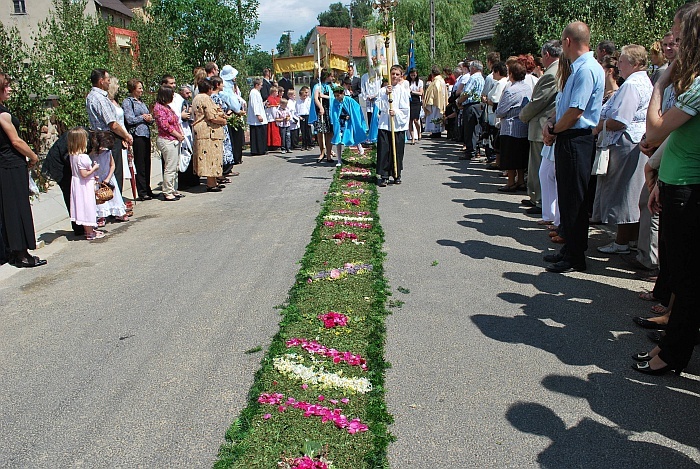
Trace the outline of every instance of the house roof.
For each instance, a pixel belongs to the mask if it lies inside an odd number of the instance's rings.
[[[472,15],[471,20],[472,29],[458,42],[461,43],[469,43],[492,39],[494,35],[495,27],[499,17],[500,9],[500,4],[496,2],[488,12]]]
[[[320,35],[326,34],[327,43],[329,47],[332,45],[331,52],[343,56],[348,56],[350,46],[350,28],[327,27],[317,26],[315,31]],[[352,51],[354,57],[362,57],[366,55],[361,51],[360,43],[364,35],[368,35],[368,30],[361,28],[353,28],[353,44]],[[313,36],[310,42],[315,42],[315,36]]]
[[[128,17],[129,18],[133,18],[133,12],[127,7],[119,0],[94,0],[94,2],[104,9],[106,9],[114,11]]]

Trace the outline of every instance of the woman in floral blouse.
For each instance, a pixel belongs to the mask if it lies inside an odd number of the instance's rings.
[[[175,201],[184,196],[177,192],[176,186],[178,165],[179,161],[180,145],[184,138],[184,133],[182,128],[179,123],[179,118],[169,106],[173,99],[174,93],[173,89],[169,87],[161,86],[158,92],[157,97],[156,104],[154,108],[154,114],[158,129],[157,146],[164,162],[164,168],[162,190],[165,201]]]

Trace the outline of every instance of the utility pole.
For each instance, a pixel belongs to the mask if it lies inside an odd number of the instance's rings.
[[[435,7],[434,0],[430,0],[430,51],[431,63],[434,63],[435,53]]]
[[[349,10],[350,26],[350,32],[349,37],[350,41],[349,50],[349,62],[352,63],[353,61],[353,21],[352,6],[352,2],[347,5],[347,6]]]

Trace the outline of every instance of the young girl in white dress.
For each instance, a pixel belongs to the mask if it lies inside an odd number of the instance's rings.
[[[84,128],[77,127],[68,130],[67,145],[72,173],[70,201],[70,219],[78,225],[84,226],[86,239],[92,240],[104,237],[104,232],[97,230],[95,188],[96,172],[99,168],[99,164],[93,162],[87,154],[88,135]]]
[[[105,181],[112,189],[114,195],[112,199],[96,206],[97,222],[97,226],[101,227],[105,226],[107,217],[114,216],[117,221],[124,222],[130,220],[126,214],[126,207],[118,187],[116,179],[114,175],[115,165],[111,150],[113,143],[113,137],[111,133],[106,131],[95,131],[92,135],[91,142],[92,152],[90,156],[91,160],[100,166],[96,173],[98,178],[97,183]]]

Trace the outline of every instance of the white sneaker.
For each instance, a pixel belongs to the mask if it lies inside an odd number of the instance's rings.
[[[341,163],[342,164],[340,159],[338,159],[336,163],[336,167],[341,167]]]
[[[610,244],[597,248],[598,251],[605,254],[629,254],[630,250],[628,245],[620,245],[614,242],[610,243]]]

